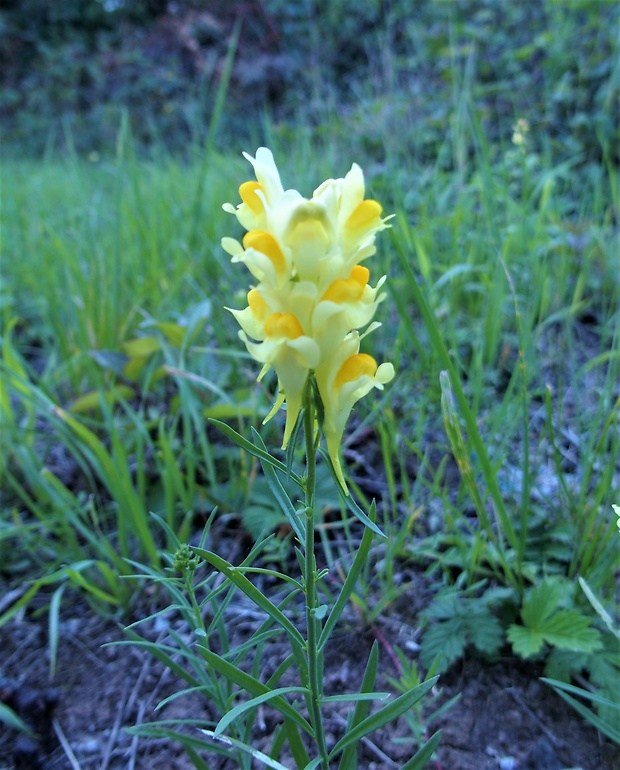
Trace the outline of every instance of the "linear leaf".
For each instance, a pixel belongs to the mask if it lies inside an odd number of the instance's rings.
[[[300,542],[304,542],[305,538],[305,522],[295,509],[273,466],[265,460],[261,459],[261,465],[271,491],[294,532]],[[266,452],[266,447],[259,433],[253,429],[253,435],[258,447]]]
[[[398,697],[392,702],[377,712],[371,715],[355,726],[350,728],[342,739],[338,741],[330,753],[330,759],[349,745],[358,743],[362,738],[378,729],[387,723],[394,720],[407,711],[421,699],[435,684],[440,677],[436,676]]]
[[[202,645],[198,645],[199,651],[208,664],[224,677],[255,697],[274,692],[269,687],[254,677],[238,668],[217,654]],[[272,706],[314,738],[314,730],[304,717],[285,699],[277,695],[272,701]]]
[[[292,686],[290,687],[283,687],[268,691],[236,706],[226,713],[215,727],[215,734],[218,736],[236,719],[246,712],[265,702],[292,693],[307,695],[311,693],[306,687]]]
[[[22,732],[28,735],[32,735],[32,731],[22,719],[9,707],[0,701],[0,721],[9,727]]]
[[[423,770],[426,764],[431,757],[440,742],[442,733],[438,731],[420,748],[416,754],[401,767],[401,770]]]
[[[390,693],[385,691],[380,691],[376,692],[368,692],[348,693],[331,696],[322,697],[322,703],[335,702],[355,702],[379,700],[385,700],[390,697]]]
[[[258,447],[225,423],[210,417],[209,422],[219,429],[235,443],[250,454],[265,462],[283,472],[287,474],[287,468],[285,463],[274,457],[265,450]],[[290,478],[303,488],[302,481],[298,474],[291,472]]]
[[[273,770],[289,770],[287,767],[260,751],[236,739],[231,738],[227,736],[218,735],[213,731],[203,729],[201,732],[217,741],[221,742],[225,745],[236,748],[250,755],[264,764]]]
[[[552,686],[554,690],[582,716],[589,721],[601,732],[620,745],[620,729],[616,726],[603,719],[579,701],[572,697],[568,692],[572,692],[602,705],[607,705],[619,711],[619,720],[620,718],[620,704],[601,697],[594,693],[589,692],[562,682],[541,678],[541,680]]]
[[[367,560],[368,554],[374,538],[374,530],[369,527],[365,527],[361,543],[339,595],[320,634],[318,645],[319,651],[323,648],[340,617],[351,595],[354,590],[360,573]],[[376,509],[374,500],[369,511],[371,521],[376,517]]]
[[[360,688],[360,693],[366,693],[371,691],[375,684],[378,666],[378,642],[374,640],[368,659]],[[356,705],[348,724],[348,728],[353,727],[360,723],[367,717],[370,705],[367,701],[360,700]],[[345,748],[342,755],[339,766],[339,770],[354,770],[356,763],[356,746],[352,745]]]
[[[305,642],[300,632],[282,612],[279,608],[270,601],[243,573],[236,569],[228,562],[216,554],[201,548],[195,547],[191,549],[198,555],[216,568],[260,608],[276,621],[286,632],[292,644],[296,645],[298,649],[303,647]]]

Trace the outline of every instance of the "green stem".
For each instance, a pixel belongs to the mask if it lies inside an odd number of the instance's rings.
[[[314,430],[315,420],[315,405],[311,381],[309,377],[304,396],[304,427],[306,446],[307,472],[306,483],[306,530],[304,568],[305,572],[304,579],[306,598],[307,644],[309,688],[311,692],[310,701],[310,714],[323,770],[328,770],[329,762],[321,711],[323,677],[322,652],[318,648],[318,639],[321,629],[321,621],[317,618],[318,598],[316,587],[317,574],[314,547],[314,502],[316,482],[316,457],[317,449]]]

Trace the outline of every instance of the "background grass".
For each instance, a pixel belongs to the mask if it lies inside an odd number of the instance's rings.
[[[222,235],[239,235],[237,224],[220,209],[250,174],[239,153],[265,143],[273,150],[285,183],[308,195],[325,177],[345,175],[354,160],[364,167],[370,193],[395,217],[371,264],[373,281],[387,273],[390,298],[379,309],[383,326],[367,343],[377,359],[394,361],[399,376],[384,393],[359,404],[345,444],[345,464],[362,505],[377,495],[389,545],[378,551],[355,599],[370,623],[398,596],[398,564],[414,560],[427,569],[436,599],[427,612],[426,666],[448,635],[458,640],[444,660],[446,666],[468,647],[490,655],[511,639],[510,627],[527,628],[537,606],[553,620],[569,609],[599,636],[598,669],[586,640],[528,627],[542,635],[539,657],[552,651],[550,675],[566,680],[585,667],[595,685],[615,693],[620,663],[611,638],[576,584],[580,576],[617,618],[618,542],[610,505],[619,501],[620,268],[616,113],[618,106],[617,5],[539,3],[533,18],[515,5],[501,17],[504,3],[424,4],[410,17],[405,3],[369,4],[357,16],[345,4],[313,5],[297,16],[296,5],[265,3],[282,33],[280,54],[292,56],[300,78],[277,101],[251,105],[241,122],[238,99],[246,46],[261,37],[246,26],[221,49],[228,68],[193,127],[161,128],[158,140],[135,131],[143,110],[127,111],[111,98],[106,108],[115,120],[93,128],[104,102],[42,127],[31,104],[11,114],[2,167],[2,494],[0,580],[30,587],[0,620],[5,622],[38,591],[55,591],[51,612],[69,584],[85,591],[101,612],[126,613],[138,597],[126,580],[134,558],[160,569],[161,550],[174,544],[151,521],[154,512],[182,542],[199,529],[213,507],[258,537],[267,513],[273,531],[282,520],[254,461],[208,427],[208,416],[228,421],[242,434],[259,427],[267,446],[278,446],[281,424],[260,428],[271,394],[254,382],[257,369],[237,342],[236,325],[223,306],[243,306],[248,278],[218,246]],[[327,479],[319,479],[327,506],[340,507]],[[478,637],[460,622],[473,612],[484,630]],[[321,532],[327,560],[338,557],[325,529]],[[369,467],[383,468],[378,486],[368,484]],[[327,12],[324,40],[312,20]],[[14,147],[29,147],[31,157],[15,160]],[[348,54],[341,41],[358,41]],[[345,521],[347,537],[359,536]]]

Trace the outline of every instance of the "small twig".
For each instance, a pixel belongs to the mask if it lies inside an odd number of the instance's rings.
[[[556,748],[563,748],[565,744],[562,740],[558,739],[555,735],[542,721],[528,705],[523,700],[513,687],[509,687],[507,691],[515,701],[532,719],[539,727]]]
[[[0,600],[0,615],[19,599],[26,592],[27,588],[25,585],[19,587],[7,592]]]
[[[131,750],[130,759],[128,765],[128,770],[135,770],[139,737],[138,735],[133,735],[131,743]],[[144,714],[146,705],[144,701],[141,701],[138,707],[138,712],[136,720],[136,727],[143,723]]]
[[[52,725],[59,741],[70,763],[73,770],[82,770],[80,765],[72,750],[70,745],[57,719],[53,717],[52,721]]]
[[[105,748],[101,764],[100,770],[107,770],[108,765],[112,754],[112,750],[117,738],[121,724],[127,701],[126,693],[128,688],[126,686],[122,697],[119,702],[117,710],[117,715],[111,730],[110,735]]]

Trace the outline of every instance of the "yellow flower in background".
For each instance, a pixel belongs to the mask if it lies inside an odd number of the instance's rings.
[[[366,198],[363,171],[355,163],[344,178],[326,180],[308,200],[295,190],[284,190],[271,151],[259,147],[255,158],[243,153],[254,169],[256,179],[239,186],[240,205],[224,204],[225,211],[234,214],[247,232],[241,241],[223,237],[222,246],[231,255],[233,263],[243,262],[257,283],[250,287],[245,310],[230,309],[241,327],[239,334],[252,357],[264,364],[259,381],[271,367],[277,372],[279,395],[265,422],[286,402],[287,413],[283,447],[287,445],[299,415],[308,376],[314,375],[324,411],[323,430],[331,460],[341,485],[346,488],[338,454],[345,426],[354,404],[374,387],[380,389],[395,376],[392,363],[377,364],[371,356],[360,352],[361,328],[368,327],[366,334],[380,324],[370,324],[378,306],[385,296],[380,290],[386,278],[382,276],[374,287],[370,284],[370,271],[362,263],[375,253],[375,234],[388,226],[379,203]]]

